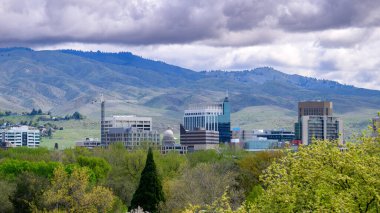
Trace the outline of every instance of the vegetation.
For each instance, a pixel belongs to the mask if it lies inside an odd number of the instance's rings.
[[[321,212],[331,211],[352,212],[376,212],[380,207],[380,171],[380,138],[362,137],[356,138],[355,143],[348,143],[343,147],[334,142],[316,141],[310,146],[300,148],[298,152],[264,152],[252,153],[223,146],[217,151],[201,151],[184,155],[173,153],[162,155],[156,150],[149,151],[145,148],[129,151],[124,148],[122,144],[115,144],[106,149],[97,149],[91,150],[79,148],[54,151],[43,148],[32,149],[18,148],[0,151],[0,212],[34,212],[38,211],[91,212],[126,212],[128,206],[135,208],[140,205],[145,211],[158,212]],[[154,188],[158,188],[154,193],[147,193]]]
[[[158,212],[160,203],[165,202],[165,197],[162,188],[161,181],[158,175],[155,163],[153,157],[152,149],[149,148],[146,162],[145,166],[141,174],[140,181],[137,189],[133,196],[130,209],[136,209],[140,207],[145,210],[153,213]]]

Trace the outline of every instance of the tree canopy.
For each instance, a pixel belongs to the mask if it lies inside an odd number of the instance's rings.
[[[165,198],[164,193],[162,189],[161,181],[159,177],[153,157],[153,153],[151,148],[149,148],[147,156],[146,163],[141,175],[140,181],[138,187],[133,196],[130,209],[136,209],[139,207],[143,208],[144,211],[154,212],[158,212],[160,203],[165,202]]]

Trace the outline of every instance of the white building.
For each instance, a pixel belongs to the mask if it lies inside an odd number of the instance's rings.
[[[218,122],[219,115],[223,115],[223,106],[220,104],[211,104],[209,105],[200,106],[196,105],[190,106],[189,109],[185,110],[184,113],[184,125],[185,129],[191,131],[197,129],[202,128],[207,130],[218,131]]]
[[[106,136],[109,131],[110,128],[131,128],[144,131],[152,131],[152,118],[150,117],[138,117],[134,115],[115,115],[111,117],[105,117],[104,120],[101,125],[102,142],[106,142]]]
[[[301,116],[301,126],[302,144],[309,145],[312,141],[312,139],[329,140],[338,140],[339,144],[343,144],[343,122],[340,118],[336,117],[328,116]]]
[[[38,147],[40,144],[40,131],[37,129],[32,127],[26,126],[21,126],[19,127],[12,127],[8,129],[6,129],[0,130],[0,134],[1,142],[4,143],[12,144],[12,146],[17,147],[23,146],[30,147]]]

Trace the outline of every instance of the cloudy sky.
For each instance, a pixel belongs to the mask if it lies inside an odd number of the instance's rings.
[[[365,88],[380,89],[380,0],[375,0],[0,0],[0,47],[23,46],[38,49],[68,49],[97,50],[113,52],[130,51],[138,55],[197,70],[235,70],[250,69],[262,66],[270,66],[287,73],[303,75],[332,80]]]

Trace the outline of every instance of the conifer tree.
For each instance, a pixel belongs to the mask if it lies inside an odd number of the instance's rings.
[[[153,157],[152,149],[149,148],[148,152],[145,166],[141,174],[140,181],[138,187],[133,196],[131,203],[130,209],[136,209],[141,206],[145,212],[146,211],[154,213],[159,211],[159,206],[160,202],[165,202],[165,197],[162,188],[161,182],[158,175],[155,163]]]

